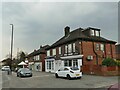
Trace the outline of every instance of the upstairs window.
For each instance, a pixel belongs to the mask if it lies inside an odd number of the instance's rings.
[[[68,46],[68,53],[71,53],[72,51],[72,45],[70,43]]]
[[[47,56],[50,56],[50,50],[47,51]]]
[[[65,47],[65,53],[67,53],[67,44]]]
[[[96,31],[96,36],[99,36],[99,31]]]
[[[94,36],[95,32],[94,34],[94,30],[91,30],[91,36]]]
[[[75,43],[73,43],[73,52],[75,52]]]
[[[52,50],[53,56],[56,55],[56,49],[54,49]]]
[[[99,50],[99,44],[96,44],[96,50]]]
[[[34,56],[34,60],[40,60],[40,59],[39,55],[35,55],[37,56]]]
[[[59,47],[59,54],[61,54],[61,47]]]
[[[103,51],[104,51],[104,44],[100,44],[100,50]]]

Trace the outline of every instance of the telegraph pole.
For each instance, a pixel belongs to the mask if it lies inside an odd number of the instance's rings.
[[[12,29],[11,40],[11,59],[10,68],[12,72],[12,59],[13,47],[13,29],[14,25],[12,24],[10,24]]]

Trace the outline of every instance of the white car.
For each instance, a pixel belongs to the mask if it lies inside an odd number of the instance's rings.
[[[3,66],[2,69],[2,71],[10,71],[10,67],[8,66]]]
[[[81,78],[82,76],[82,72],[79,71],[81,70],[77,67],[61,67],[60,69],[56,71],[55,76],[57,78],[61,77],[65,77],[70,80],[72,78]]]

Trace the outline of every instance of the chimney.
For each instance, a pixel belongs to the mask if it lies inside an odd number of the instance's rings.
[[[64,29],[64,33],[66,37],[70,32],[70,27],[66,26]]]
[[[40,48],[42,48],[42,45],[40,45]]]

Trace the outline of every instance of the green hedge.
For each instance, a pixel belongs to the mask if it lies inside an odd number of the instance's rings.
[[[107,58],[102,61],[102,65],[107,66],[117,66],[117,62],[113,59],[111,58]]]

